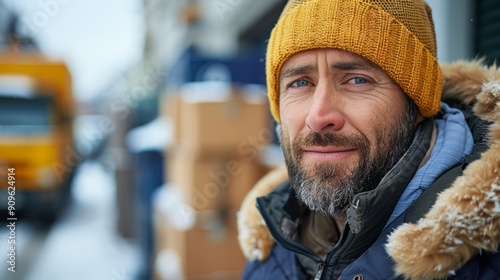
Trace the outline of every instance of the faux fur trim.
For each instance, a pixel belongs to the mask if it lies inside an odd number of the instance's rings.
[[[471,258],[483,250],[490,251],[497,251],[500,241],[500,74],[495,66],[488,68],[483,67],[480,61],[475,61],[471,63],[459,62],[455,64],[442,66],[445,77],[446,97],[458,98],[468,103],[475,102],[474,112],[484,119],[495,123],[489,127],[489,149],[481,155],[480,159],[472,163],[464,170],[464,174],[456,179],[450,188],[440,193],[435,204],[427,214],[415,224],[405,224],[400,226],[389,237],[389,241],[386,247],[388,253],[396,262],[395,270],[397,274],[402,275],[407,279],[428,279],[445,278],[459,268]]]
[[[489,129],[489,149],[481,155],[480,159],[470,164],[464,171],[463,176],[458,177],[450,187],[439,195],[435,204],[426,215],[415,224],[403,224],[390,235],[386,250],[396,263],[395,272],[409,279],[428,279],[445,278],[483,250],[496,252],[500,242],[500,72],[496,66],[485,67],[480,59],[472,62],[462,61],[442,66],[445,80],[442,99],[455,98],[467,104],[474,104],[474,112],[483,119],[493,122]],[[255,198],[267,194],[287,179],[286,168],[281,167],[263,178],[248,195],[243,203],[238,217],[239,241],[244,254],[248,260],[266,260],[274,244],[273,240],[260,214],[255,206]]]
[[[238,231],[238,240],[243,253],[248,260],[265,260],[269,255],[274,244],[274,241],[261,215],[256,206],[256,198],[262,196],[269,194],[275,188],[288,179],[287,167],[283,165],[264,176],[247,195],[242,204],[241,209],[238,213],[237,219]]]

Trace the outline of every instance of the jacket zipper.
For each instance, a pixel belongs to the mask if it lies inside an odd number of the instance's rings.
[[[325,264],[330,263],[331,260],[334,254],[339,250],[341,246],[345,244],[346,240],[347,240],[349,235],[348,231],[350,231],[350,228],[348,223],[347,220],[346,221],[344,224],[344,230],[342,230],[339,238],[337,243],[333,246],[331,250],[327,252],[325,259]],[[339,278],[340,280],[340,275]]]
[[[321,261],[319,264],[317,272],[316,272],[314,280],[320,280],[322,276],[325,264],[325,263]]]

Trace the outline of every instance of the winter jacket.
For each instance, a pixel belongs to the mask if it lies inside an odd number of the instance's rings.
[[[332,253],[324,261],[296,240],[297,219],[300,215],[298,204],[288,182],[285,167],[275,170],[260,181],[248,195],[242,205],[238,220],[240,246],[249,261],[242,279],[309,279],[308,275],[298,263],[296,254],[304,255],[317,264],[316,275],[317,279],[354,279],[467,279],[500,279],[500,253],[498,253],[500,241],[500,72],[494,67],[482,67],[480,60],[469,63],[463,62],[442,66],[445,79],[443,98],[455,106],[464,107],[473,106],[474,114],[488,122],[486,133],[476,124],[481,123],[476,117],[465,110],[465,115],[473,133],[476,146],[472,158],[444,174],[406,211],[387,226],[384,221],[390,213],[379,213],[386,208],[377,205],[381,204],[380,200],[400,199],[401,191],[394,187],[408,182],[422,158],[422,147],[426,147],[429,129],[422,128],[422,133],[416,136],[421,138],[405,155],[408,165],[393,175],[394,182],[386,182],[384,186],[362,201],[362,207],[356,202],[352,203],[345,228]],[[255,206],[257,201],[260,211]]]

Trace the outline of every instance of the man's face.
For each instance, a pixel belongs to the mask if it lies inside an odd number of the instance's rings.
[[[298,53],[292,56],[283,64],[280,74],[280,111],[282,144],[291,182],[299,199],[312,210],[331,215],[342,213],[347,209],[350,201],[355,194],[375,188],[383,177],[404,153],[411,143],[416,128],[416,109],[398,85],[381,69],[363,57],[346,51],[335,49],[316,49]]]

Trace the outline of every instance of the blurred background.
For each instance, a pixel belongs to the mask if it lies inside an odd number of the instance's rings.
[[[283,161],[267,105],[264,70],[266,41],[286,2],[281,0],[0,0],[0,210],[0,279],[19,280],[61,280],[238,279],[245,262],[237,243],[236,214],[244,197],[258,179]],[[428,0],[433,10],[438,40],[438,57],[441,63],[484,56],[490,64],[500,53],[500,2],[492,0]]]

